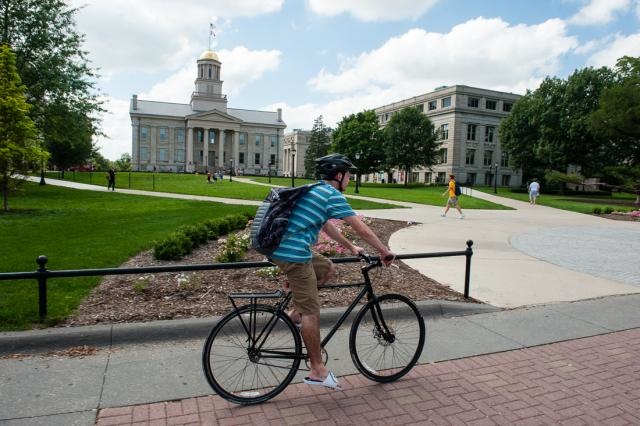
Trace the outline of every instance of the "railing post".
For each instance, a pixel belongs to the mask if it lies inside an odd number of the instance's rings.
[[[471,257],[473,254],[472,248],[473,242],[471,239],[466,242],[467,248],[465,252],[466,261],[465,274],[465,280],[464,297],[469,298],[470,277],[471,261]]]
[[[47,280],[46,276],[48,271],[47,272],[46,264],[48,260],[47,256],[41,255],[36,260],[40,268],[37,271],[40,275],[38,279],[39,287],[39,314],[40,322],[44,322],[47,314]]]

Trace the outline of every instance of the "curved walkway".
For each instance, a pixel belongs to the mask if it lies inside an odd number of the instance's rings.
[[[469,195],[512,207],[516,210],[467,210],[465,220],[457,220],[457,213],[445,218],[440,217],[441,207],[404,202],[390,201],[405,208],[395,209],[367,210],[362,213],[372,217],[417,223],[394,234],[390,241],[391,249],[398,254],[407,253],[464,250],[466,240],[474,240],[470,296],[496,306],[509,308],[542,303],[579,300],[619,294],[640,293],[640,284],[637,254],[640,250],[640,223],[611,220],[552,208],[500,197],[473,190]],[[409,260],[405,262],[422,273],[460,292],[464,291],[464,257]],[[231,199],[120,189],[120,193],[240,204],[259,205],[259,201]],[[46,180],[50,184],[89,190],[107,191],[105,187],[50,179]],[[348,196],[379,202],[391,202],[364,196]],[[237,181],[270,186],[236,176]]]

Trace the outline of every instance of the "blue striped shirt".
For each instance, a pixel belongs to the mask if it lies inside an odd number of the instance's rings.
[[[296,263],[305,263],[312,259],[312,255],[310,247],[316,243],[320,230],[329,219],[342,219],[356,214],[347,202],[343,194],[329,184],[324,182],[311,188],[297,203],[289,219],[288,226],[279,246],[273,253],[271,257],[277,260]]]

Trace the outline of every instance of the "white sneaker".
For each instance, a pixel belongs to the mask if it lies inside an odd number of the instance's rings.
[[[442,213],[442,214],[439,215],[444,218],[445,216],[446,218],[446,215]]]
[[[461,220],[465,218],[465,216],[464,215],[460,215],[459,219],[461,219]]]

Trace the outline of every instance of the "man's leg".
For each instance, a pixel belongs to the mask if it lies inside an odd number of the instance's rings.
[[[307,349],[307,353],[309,358],[310,370],[309,378],[315,380],[323,381],[326,377],[328,373],[328,369],[324,365],[322,361],[320,332],[319,323],[319,314],[306,314],[302,316],[302,329],[301,334]]]

